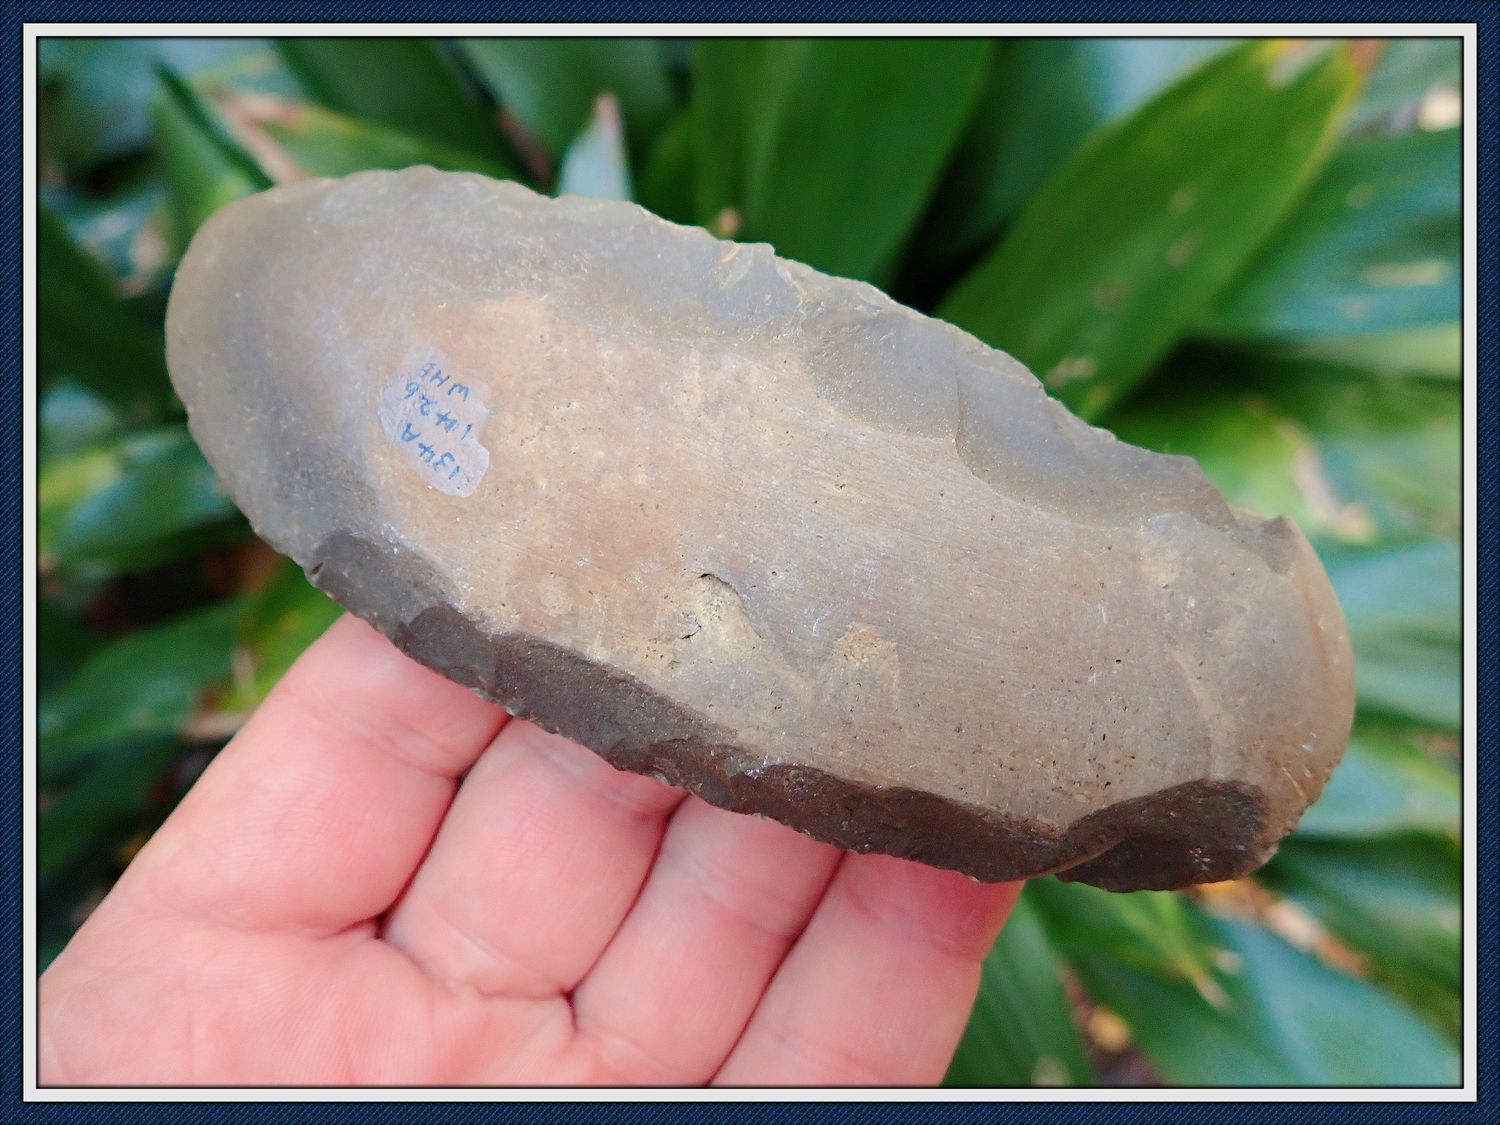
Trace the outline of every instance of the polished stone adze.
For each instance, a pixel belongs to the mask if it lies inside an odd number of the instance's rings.
[[[169,364],[197,440],[261,536],[305,566],[312,580],[422,663],[630,770],[654,775],[728,809],[759,813],[846,848],[892,853],[997,881],[1053,871],[1111,889],[1166,888],[1242,875],[1264,862],[1322,788],[1350,733],[1353,667],[1342,615],[1318,560],[1293,524],[1233,511],[1190,460],[1135,449],[1071,416],[1012,358],[861,285],[660,220],[633,205],[540,197],[514,184],[420,168],[281,187],[224,209],[195,238],[177,277],[168,317]]]

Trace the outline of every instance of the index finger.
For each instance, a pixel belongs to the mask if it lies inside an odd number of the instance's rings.
[[[422,859],[456,791],[456,783],[506,721],[505,711],[407,658],[370,626],[346,614],[305,652],[133,862],[112,898],[151,912],[181,913],[240,928],[334,932],[376,916],[391,905]]]

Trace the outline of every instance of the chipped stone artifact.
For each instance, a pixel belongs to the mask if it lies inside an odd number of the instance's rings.
[[[1232,510],[1191,460],[1143,452],[1072,416],[1016,361],[950,326],[897,305],[875,289],[657,219],[634,205],[541,197],[513,183],[419,168],[283,186],[224,209],[197,234],[177,276],[168,317],[169,364],[196,439],[261,536],[304,566],[314,582],[421,662],[631,770],[657,776],[729,809],[762,814],[845,848],[892,853],[995,881],[1051,872],[1111,889],[1168,888],[1243,875],[1265,861],[1321,789],[1344,748],[1352,717],[1352,660],[1341,612],[1318,560],[1294,524]]]

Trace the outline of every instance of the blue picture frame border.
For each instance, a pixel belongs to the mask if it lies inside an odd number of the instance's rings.
[[[707,1121],[776,1125],[811,1117],[837,1125],[910,1122],[1064,1121],[1102,1125],[1269,1122],[1349,1123],[1408,1122],[1423,1125],[1500,1119],[1496,1094],[1496,974],[1482,967],[1495,964],[1496,900],[1496,736],[1490,723],[1497,700],[1497,674],[1492,661],[1496,600],[1492,587],[1500,412],[1497,396],[1497,267],[1500,263],[1495,123],[1500,93],[1500,4],[1433,0],[1244,0],[1027,0],[987,4],[968,0],[832,0],[804,3],[715,0],[706,3],[522,2],[498,5],[477,0],[375,0],[362,4],[284,0],[116,0],[9,0],[0,7],[0,190],[3,197],[0,328],[0,469],[6,486],[0,496],[0,616],[5,626],[0,638],[0,811],[4,832],[0,856],[0,1008],[0,1120],[9,1123],[243,1123],[360,1121],[396,1125],[416,1122],[615,1123],[695,1123]],[[545,1103],[205,1102],[27,1103],[22,1100],[21,828],[22,576],[22,285],[22,129],[23,26],[39,22],[333,22],[350,19],[379,22],[484,21],[500,17],[508,21],[835,22],[1084,22],[1093,20],[1188,22],[1348,22],[1471,23],[1478,27],[1478,239],[1465,252],[1478,255],[1477,486],[1477,568],[1477,761],[1472,783],[1481,820],[1477,856],[1477,1103],[1390,1102],[1373,1090],[1367,1103],[1307,1103],[1288,1090],[1286,1100],[1261,1102],[1007,1102],[1004,1090],[991,1102]]]

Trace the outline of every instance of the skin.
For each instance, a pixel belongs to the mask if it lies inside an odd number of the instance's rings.
[[[518,720],[411,661],[361,621],[346,616],[312,646],[208,770],[39,982],[39,1066],[42,1085],[843,1085],[936,1083],[945,1072],[977,991],[980,968],[1019,890],[887,857],[845,854],[768,821],[727,813],[650,779],[617,771],[581,747]]]

